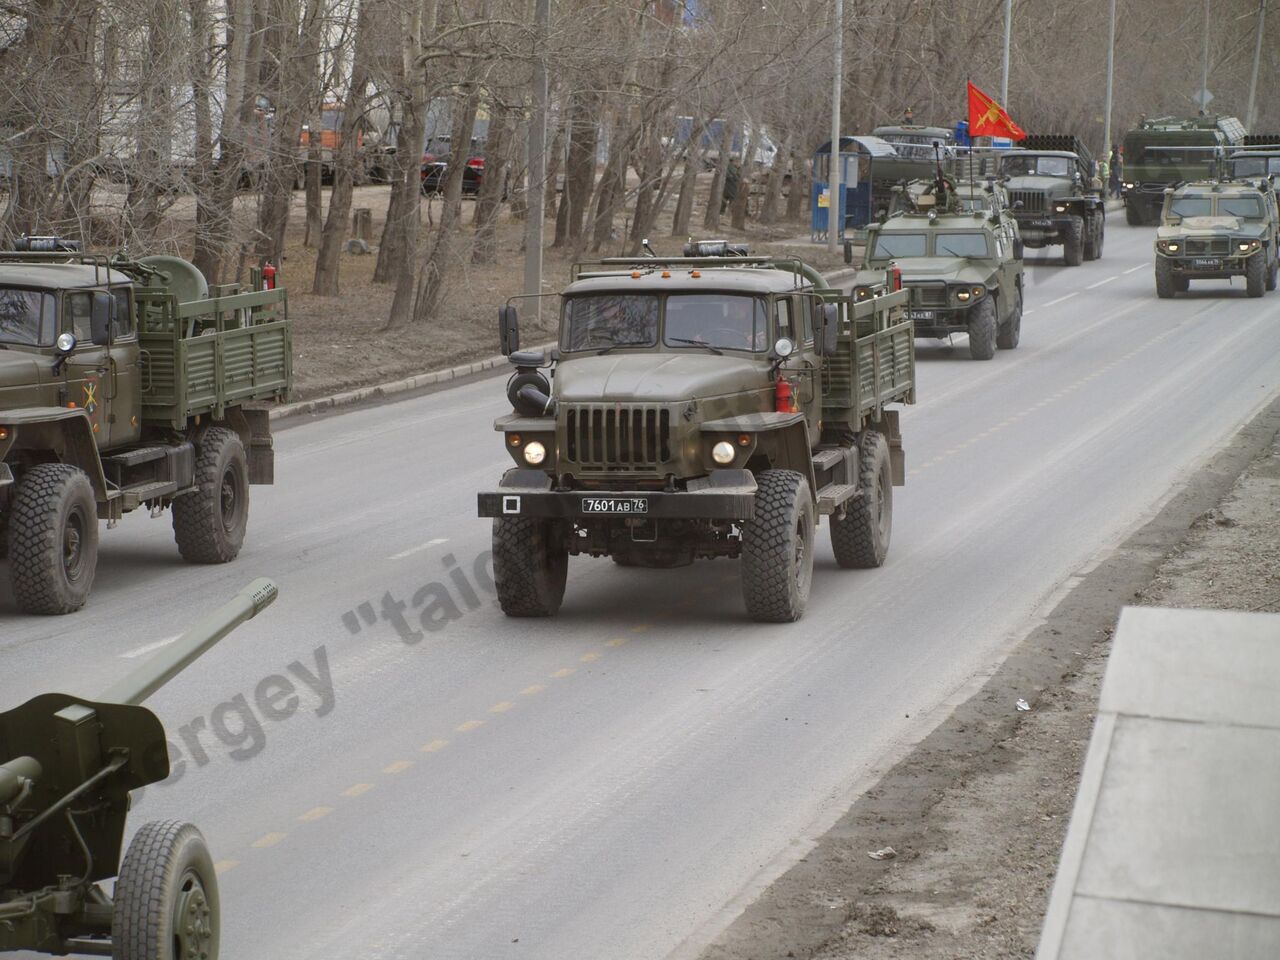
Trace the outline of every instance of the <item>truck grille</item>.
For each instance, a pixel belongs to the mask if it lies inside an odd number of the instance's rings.
[[[909,283],[908,286],[911,305],[921,307],[943,307],[948,305],[947,289],[944,283],[923,283],[919,284]]]
[[[671,411],[658,405],[583,404],[571,406],[566,412],[565,427],[566,461],[592,471],[634,471],[655,470],[672,459],[671,442]]]
[[[1039,213],[1046,211],[1046,199],[1043,191],[1031,190],[1016,190],[1010,192],[1010,204],[1020,213]],[[1016,205],[1018,201],[1022,201],[1022,207],[1018,209]]]
[[[1213,255],[1220,256],[1230,254],[1230,238],[1224,237],[1220,238],[1190,239],[1185,241],[1185,253],[1190,256],[1198,256]]]

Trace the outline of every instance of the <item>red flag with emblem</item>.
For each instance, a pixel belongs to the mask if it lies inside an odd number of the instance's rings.
[[[969,136],[1008,137],[1016,141],[1024,140],[1027,135],[1009,116],[1006,111],[987,94],[970,82],[968,86],[969,114]]]

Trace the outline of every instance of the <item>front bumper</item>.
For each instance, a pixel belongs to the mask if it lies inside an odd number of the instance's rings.
[[[1262,253],[1261,249],[1247,254],[1207,256],[1173,256],[1157,253],[1159,259],[1170,264],[1175,275],[1191,278],[1210,279],[1221,279],[1246,275],[1249,259]]]
[[[538,472],[518,469],[508,472],[499,490],[478,493],[478,517],[523,517],[545,519],[564,519],[584,522],[597,520],[614,521],[623,519],[744,521],[753,519],[757,485],[751,472],[743,470],[716,470],[705,479],[690,481],[690,489],[675,492],[619,489],[552,491],[550,478]]]
[[[911,307],[907,313],[913,324],[913,336],[920,338],[944,338],[956,333],[964,333],[968,331],[969,315],[972,305],[962,307]]]
[[[1025,244],[1063,243],[1072,222],[1078,218],[1070,213],[1053,213],[1051,214],[1034,214],[1016,215],[1014,219],[1018,222],[1020,236]]]

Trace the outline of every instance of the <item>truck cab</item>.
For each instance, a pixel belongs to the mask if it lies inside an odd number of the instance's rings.
[[[1000,168],[1024,246],[1034,249],[1061,244],[1065,263],[1070,266],[1097,259],[1102,255],[1105,227],[1105,203],[1099,186],[1095,186],[1092,157],[1075,136],[1046,134],[1026,137],[1022,148],[1010,151],[1000,158]]]

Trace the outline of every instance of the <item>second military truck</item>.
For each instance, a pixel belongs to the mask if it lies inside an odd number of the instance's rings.
[[[191,563],[227,563],[239,553],[248,522],[248,485],[273,482],[273,449],[267,409],[257,404],[285,397],[291,382],[290,335],[285,293],[256,273],[248,290],[232,285],[210,289],[197,268],[182,259],[162,256],[131,260],[81,254],[52,239],[43,244],[50,252],[0,252],[0,550],[6,549],[14,596],[23,611],[61,615],[80,608],[89,596],[97,564],[99,519],[112,526],[126,513],[145,507],[156,517],[169,508],[179,551]]]
[[[1066,266],[1076,266],[1101,257],[1105,230],[1105,203],[1100,187],[1094,187],[1094,161],[1084,145],[1074,135],[1028,135],[1019,149],[1006,152],[999,161],[1023,244],[1030,249],[1061,245]]]
[[[570,555],[610,556],[624,567],[679,567],[701,558],[740,557],[742,593],[749,616],[759,621],[784,622],[801,618],[810,593],[818,518],[828,517],[836,562],[847,569],[879,567],[890,545],[893,485],[904,483],[905,471],[897,413],[890,405],[915,401],[914,356],[905,292],[880,285],[860,303],[831,288],[816,271],[799,261],[750,256],[732,246],[692,244],[685,257],[608,259],[578,266],[562,297],[559,348],[550,355],[519,351],[515,309],[504,306],[499,320],[503,344],[515,369],[507,391],[515,411],[495,422],[513,463],[496,489],[478,494],[479,516],[493,518],[493,564],[500,606],[509,616],[551,616],[561,607]]]

